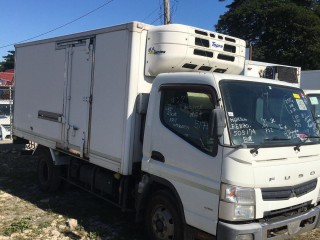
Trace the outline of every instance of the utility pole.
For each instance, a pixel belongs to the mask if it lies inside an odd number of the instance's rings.
[[[171,23],[170,12],[170,0],[164,0],[164,24],[166,25]]]

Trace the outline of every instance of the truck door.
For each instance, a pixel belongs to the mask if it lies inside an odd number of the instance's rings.
[[[65,118],[64,139],[65,145],[68,149],[73,151],[82,157],[88,155],[88,137],[90,116],[91,100],[92,71],[94,42],[92,38],[90,39],[83,39],[71,42],[67,47],[67,59],[66,70],[67,76],[65,105],[64,114]]]
[[[211,113],[217,104],[215,91],[212,87],[205,85],[181,85],[167,84],[152,92],[148,108],[148,114],[146,124],[144,154],[142,166],[143,170],[164,179],[172,184],[177,192],[183,205],[186,222],[191,225],[210,233],[215,234],[218,215],[218,210],[222,155],[221,148],[218,148],[217,140],[212,138],[209,132]]]

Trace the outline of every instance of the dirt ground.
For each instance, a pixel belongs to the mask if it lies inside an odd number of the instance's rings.
[[[13,240],[28,239],[36,239],[47,240],[51,239],[62,240],[72,239],[77,240],[91,239],[112,240],[128,239],[133,240],[145,240],[142,227],[134,223],[134,214],[130,213],[123,213],[117,208],[100,199],[74,187],[68,186],[60,192],[53,194],[47,194],[41,193],[38,189],[36,181],[36,158],[31,156],[19,156],[18,151],[9,151],[3,150],[0,153],[0,240],[15,239]]]
[[[36,158],[31,156],[21,156],[17,150],[8,150],[0,148],[0,240],[9,240],[35,239],[46,240],[50,239],[57,240],[90,240],[94,239],[101,240],[146,240],[144,233],[143,227],[134,223],[134,213],[124,213],[102,200],[74,187],[68,186],[58,193],[52,194],[47,194],[41,193],[38,189],[36,181]],[[315,230],[293,239],[298,240],[320,240],[320,230]]]

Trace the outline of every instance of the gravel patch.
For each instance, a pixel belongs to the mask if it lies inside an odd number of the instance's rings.
[[[46,240],[50,239],[55,240],[89,240],[93,239],[102,240],[145,240],[142,226],[134,223],[134,213],[124,213],[108,203],[72,186],[66,185],[63,190],[53,194],[46,194],[39,191],[36,182],[36,157],[30,156],[20,156],[18,151],[0,150],[0,240],[11,240],[33,239]]]

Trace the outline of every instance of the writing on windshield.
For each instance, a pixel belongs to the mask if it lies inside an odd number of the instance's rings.
[[[227,114],[229,133],[233,144],[251,144],[256,145],[272,140],[277,140],[277,144],[282,140],[287,144],[300,142],[306,136],[318,136],[319,132],[317,128],[308,103],[306,98],[301,90],[299,89],[262,83],[235,81],[220,81],[222,96]],[[318,139],[312,139],[312,141],[318,142]]]

